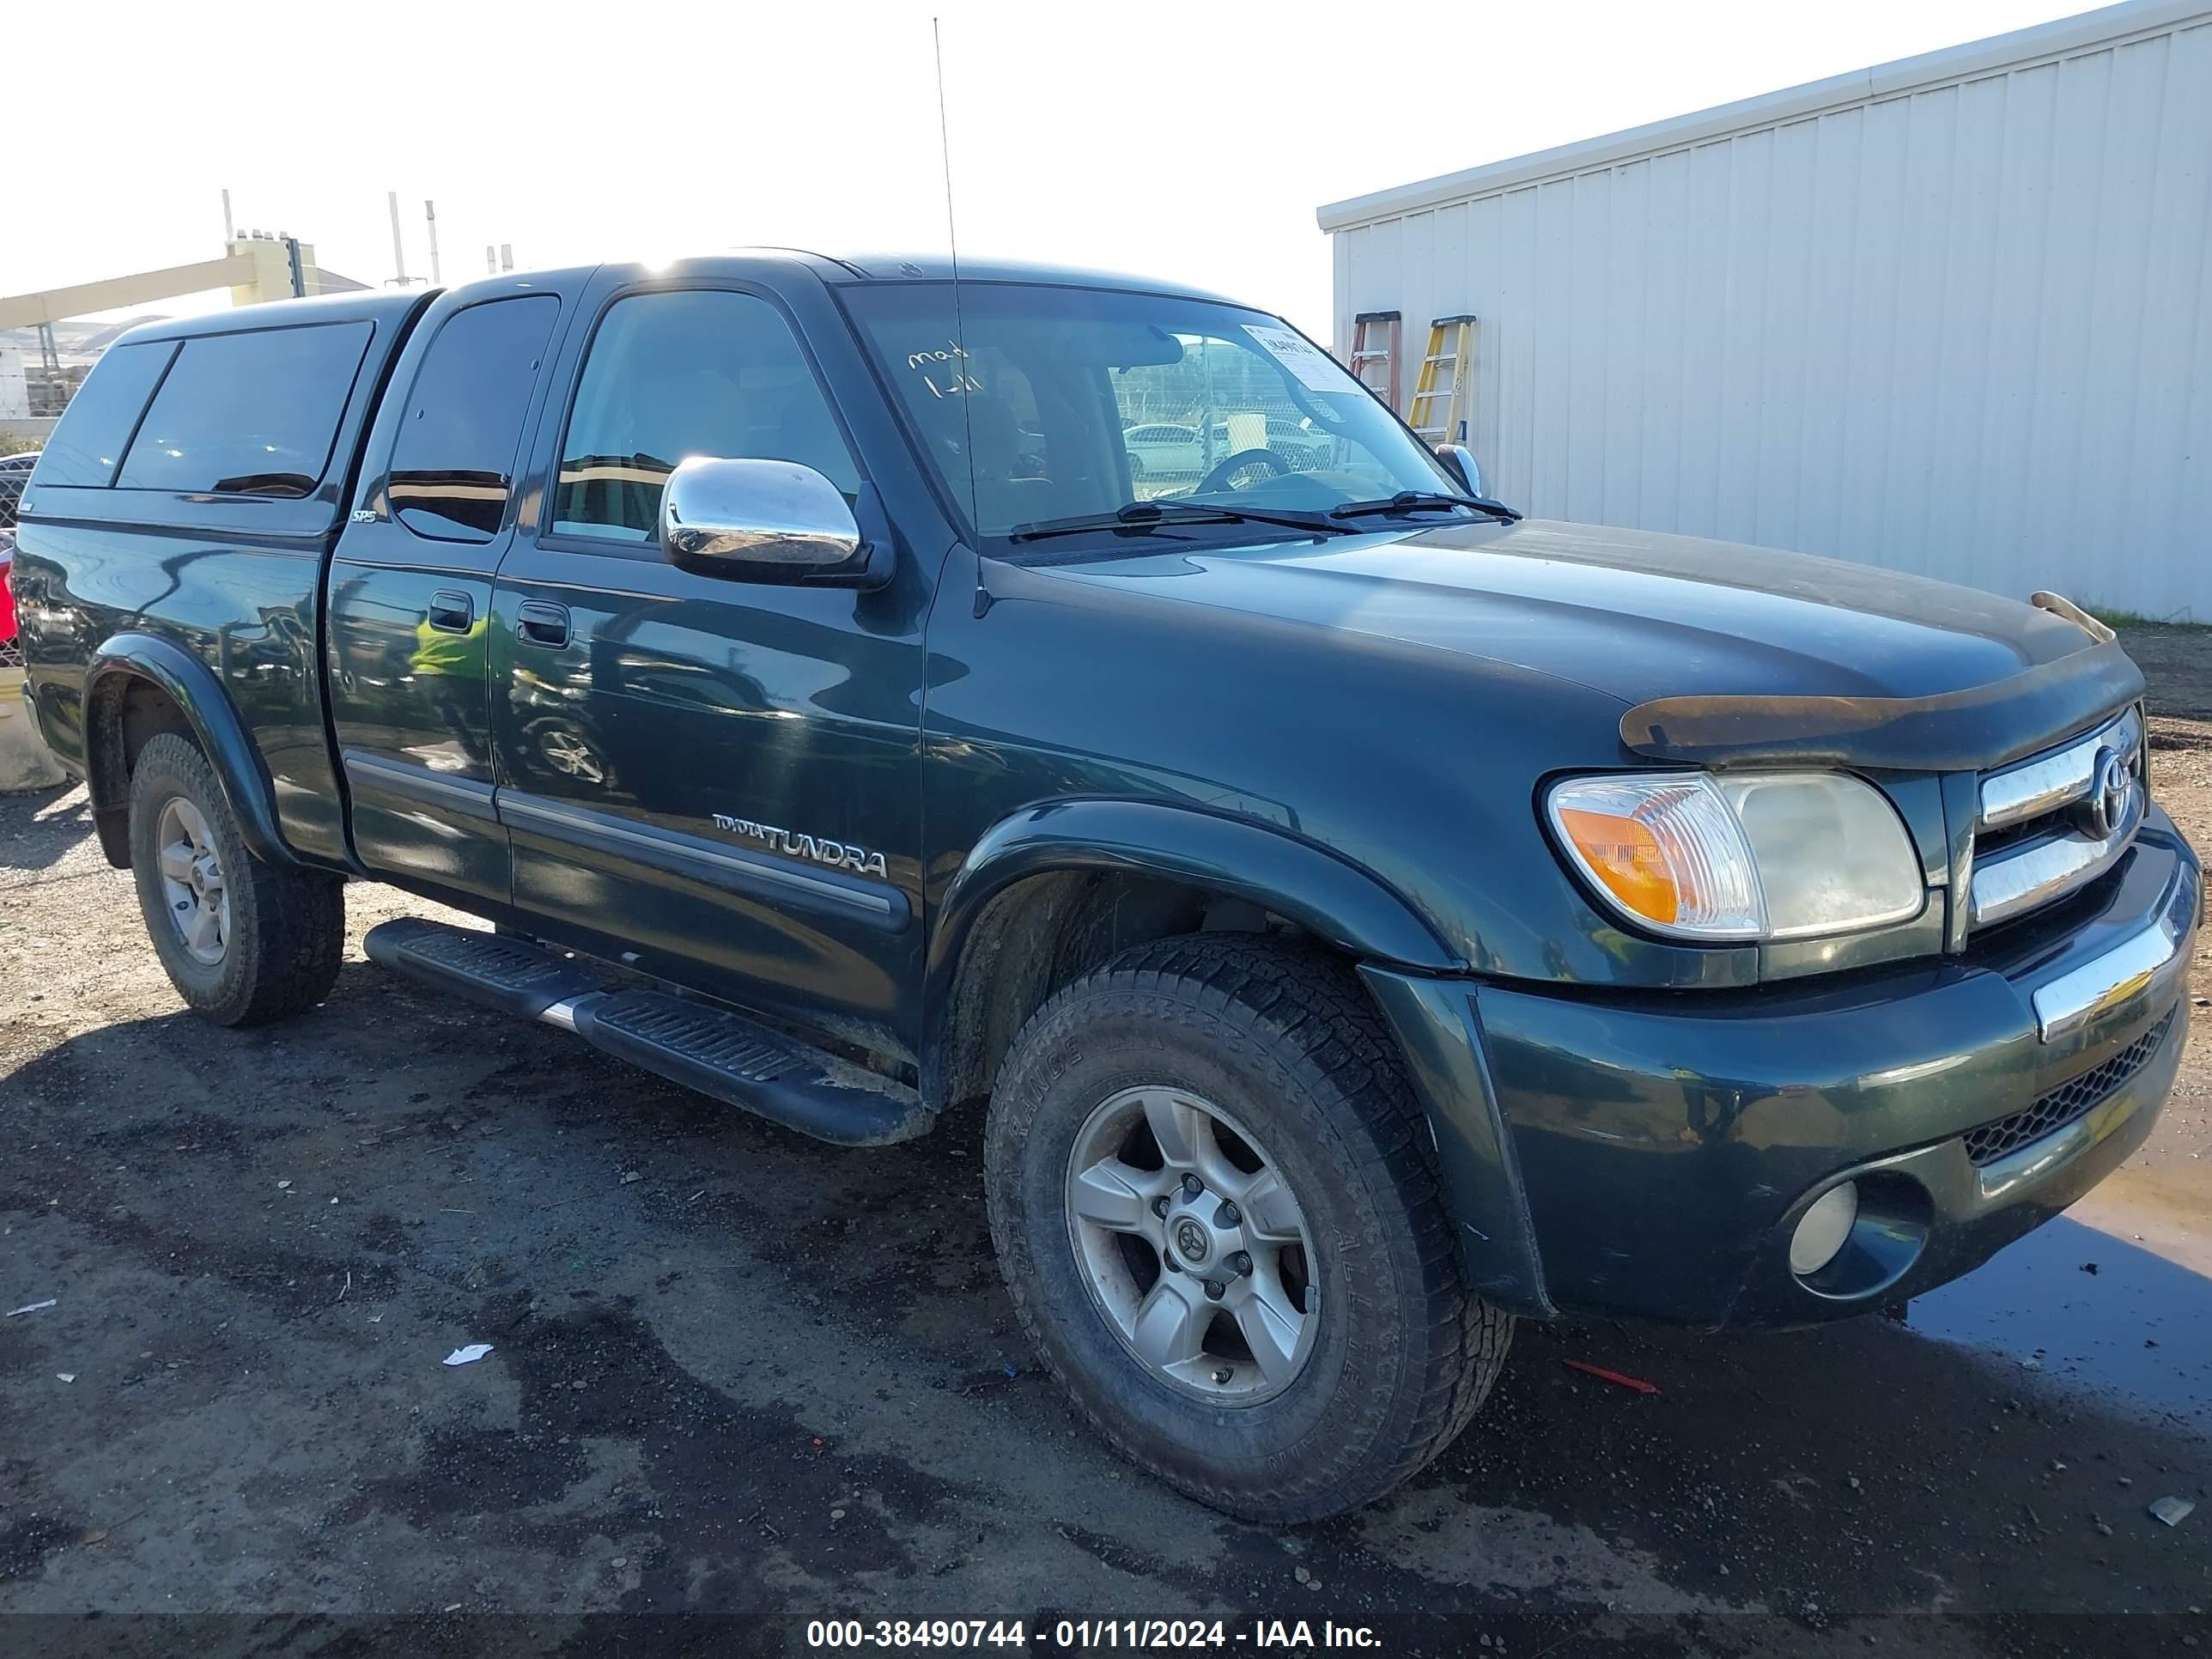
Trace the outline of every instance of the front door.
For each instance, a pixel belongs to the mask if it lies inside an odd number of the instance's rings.
[[[554,295],[532,292],[432,311],[422,325],[427,347],[411,347],[394,380],[410,388],[403,402],[389,399],[368,453],[390,459],[371,475],[335,553],[328,586],[332,715],[346,781],[354,849],[368,869],[420,890],[505,903],[509,890],[507,837],[495,811],[488,647],[493,576],[511,532],[510,488],[530,404],[562,306]]]
[[[749,583],[686,572],[665,562],[656,536],[662,482],[678,460],[693,456],[783,458],[816,467],[852,500],[863,488],[854,452],[793,325],[775,299],[750,289],[659,287],[612,294],[589,338],[558,443],[539,445],[550,483],[538,535],[518,538],[497,572],[493,648],[500,814],[513,839],[514,902],[532,930],[745,1006],[822,1023],[872,1048],[899,1037],[900,1008],[921,975],[919,729],[923,605],[908,555],[895,583],[878,592]]]

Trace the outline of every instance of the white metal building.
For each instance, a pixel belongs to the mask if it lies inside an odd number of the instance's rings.
[[[26,418],[29,413],[28,392],[22,353],[20,348],[10,341],[0,338],[0,420]]]
[[[2022,595],[2039,586],[2148,616],[2212,622],[2212,3],[2136,0],[2066,20],[1327,206],[1319,221],[1333,234],[1336,349],[1348,358],[1358,313],[1400,311],[1405,359],[1418,360],[1431,316],[1477,314],[1468,437],[1493,493],[1532,514],[1710,536],[1827,554]]]

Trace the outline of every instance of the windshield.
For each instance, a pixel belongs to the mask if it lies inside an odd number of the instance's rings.
[[[1460,487],[1354,377],[1278,318],[1198,299],[1035,284],[962,283],[956,323],[949,284],[914,283],[848,289],[850,308],[932,464],[981,537],[1006,537],[1025,526],[1097,517],[1110,536],[1112,515],[1137,503],[1174,501],[1251,512],[1322,509],[1408,491],[1451,491]]]

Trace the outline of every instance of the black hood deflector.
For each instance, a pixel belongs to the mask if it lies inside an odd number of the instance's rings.
[[[1620,719],[1621,740],[1632,752],[1654,758],[1709,767],[1790,763],[1936,772],[1984,769],[2028,755],[2120,709],[2142,695],[2144,678],[2118,643],[2106,641],[1990,683],[1938,695],[1908,699],[1845,696],[1684,696],[1647,701],[1629,709]]]

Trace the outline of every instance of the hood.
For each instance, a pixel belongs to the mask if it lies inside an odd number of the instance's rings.
[[[1759,706],[1802,727],[1809,700],[1830,700],[1824,725],[1850,724],[1838,710],[1857,708],[1862,727],[1911,708],[1923,717],[1951,708],[1987,728],[1990,708],[2015,685],[2044,694],[1987,738],[2008,751],[2059,734],[2066,720],[2086,720],[2135,696],[2110,663],[2126,659],[2071,622],[2026,603],[1888,570],[1752,546],[1591,526],[1526,520],[1509,526],[1470,525],[1230,550],[1180,552],[1062,567],[1055,573],[1095,582],[1145,585],[1163,598],[1397,641],[1526,669],[1593,689],[1632,706],[1692,697],[1724,715]],[[1849,755],[1864,764],[1934,763],[1932,750],[1891,757]],[[1680,745],[1661,749],[1629,738],[1632,748],[1693,759]],[[2046,695],[2078,679],[2068,696]]]
[[[1077,565],[1079,580],[1147,586],[1161,598],[1418,646],[1551,677],[1620,700],[1621,745],[1649,757],[1711,766],[1784,761],[1951,772],[2014,760],[2142,696],[2144,678],[2108,634],[2036,606],[1922,577],[1732,542],[1522,520],[1516,525],[1469,525]]]

